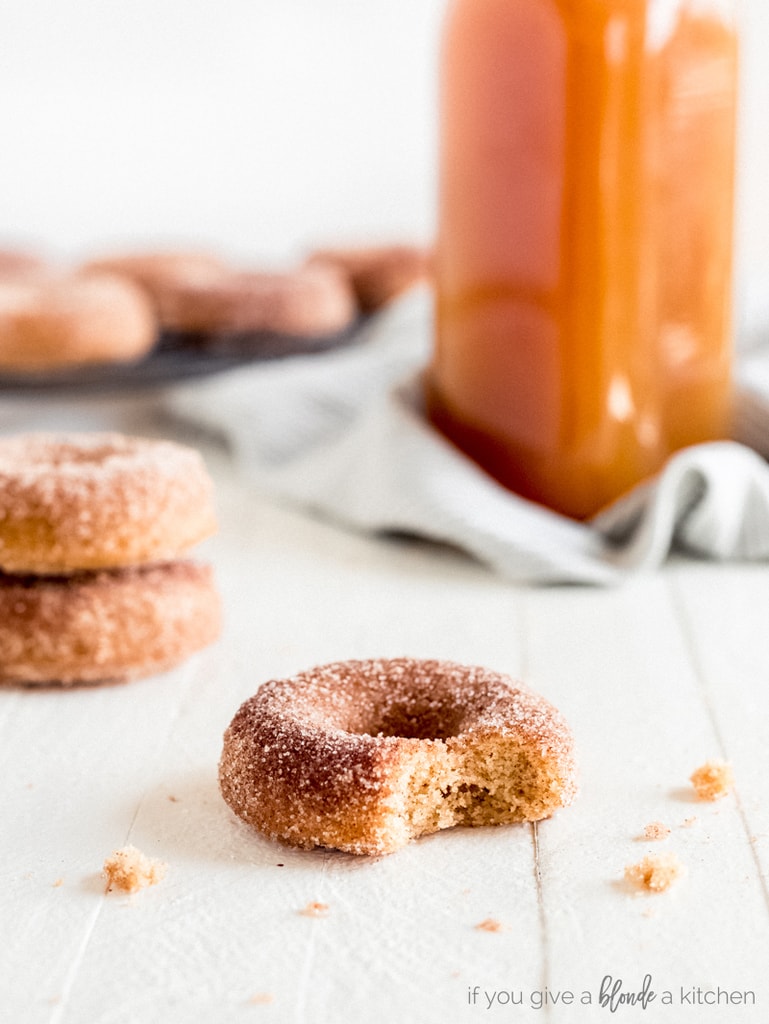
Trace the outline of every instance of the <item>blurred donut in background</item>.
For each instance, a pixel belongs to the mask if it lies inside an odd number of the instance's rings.
[[[162,327],[178,328],[179,295],[187,289],[201,287],[226,277],[232,272],[227,262],[212,253],[190,250],[164,250],[131,253],[101,257],[87,262],[81,269],[83,273],[106,272],[122,275],[145,290],[154,304]]]
[[[370,247],[317,249],[310,254],[307,261],[308,266],[335,266],[349,278],[362,312],[367,313],[375,311],[421,281],[430,280],[432,269],[432,254],[430,249],[418,246],[401,244]]]
[[[181,331],[205,335],[267,333],[314,337],[336,334],[349,326],[357,317],[357,306],[352,288],[345,275],[334,267],[315,266],[282,272],[256,270],[235,272],[205,281],[190,281],[177,287],[175,308],[166,310],[165,325]]]
[[[148,354],[155,344],[158,333],[157,318],[151,302],[143,290],[125,278],[105,273],[51,275],[18,273],[0,277],[0,369],[35,372],[94,363],[132,362]]]

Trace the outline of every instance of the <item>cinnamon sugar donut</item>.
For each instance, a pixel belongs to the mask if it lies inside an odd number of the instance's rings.
[[[180,331],[211,335],[272,333],[296,336],[319,336],[336,334],[349,326],[357,315],[356,302],[349,282],[341,272],[331,266],[318,266],[283,272],[242,272],[229,274],[216,279],[180,282],[175,293],[175,309],[168,301],[165,313],[165,324]]]
[[[151,567],[80,574],[68,577],[17,577],[0,575],[0,683],[14,682],[29,684],[56,682],[66,684],[124,680],[165,671],[217,638],[220,627],[220,607],[210,568],[189,561]]]
[[[0,570],[18,574],[65,574],[87,569],[116,568],[171,560],[216,530],[212,484],[198,452],[172,442],[98,433],[94,434],[30,434],[0,439]]]
[[[354,248],[332,248],[316,250],[308,258],[308,266],[332,265],[338,268],[349,277],[362,312],[372,312],[380,308],[409,288],[431,276],[431,253],[427,249],[411,245],[386,245],[385,246]]]
[[[178,324],[179,294],[186,288],[194,288],[215,282],[230,274],[231,270],[225,261],[213,254],[190,250],[170,250],[164,251],[115,255],[92,260],[83,266],[82,273],[107,272],[125,276],[146,291],[153,303],[162,326],[176,328]]]
[[[221,794],[236,814],[265,834],[300,847],[327,846],[357,854],[382,854],[394,851],[413,838],[458,824],[479,825],[539,820],[571,802],[577,790],[570,728],[552,705],[503,674],[449,662],[402,659],[338,662],[265,685],[241,706],[225,734],[219,773]]]
[[[18,371],[38,371],[91,363],[129,362],[141,358],[151,350],[157,337],[157,320],[149,300],[142,290],[128,280],[109,274],[94,274],[86,276],[37,276],[31,275],[0,278],[0,367]]]

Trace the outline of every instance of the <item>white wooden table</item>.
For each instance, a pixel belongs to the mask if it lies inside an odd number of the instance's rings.
[[[716,566],[682,560],[616,590],[512,587],[456,553],[415,542],[361,538],[259,497],[238,480],[223,452],[205,450],[218,485],[221,533],[199,552],[214,561],[227,611],[223,641],[175,672],[129,685],[67,691],[0,690],[0,1023],[5,1024],[183,1024],[263,1021],[320,1024],[355,1022],[575,1021],[762,1022],[769,1020],[769,750],[769,566]],[[370,860],[329,852],[299,852],[265,840],[235,818],[219,796],[215,774],[223,731],[240,703],[267,679],[335,659],[392,655],[430,656],[479,663],[520,676],[559,705],[573,724],[579,746],[582,792],[576,805],[539,826],[450,831],[424,839],[387,858]],[[169,864],[164,882],[135,895],[105,894],[100,872],[105,855],[128,843]],[[666,894],[636,897],[623,882],[624,865],[669,848],[687,865],[687,877]],[[734,762],[737,792],[717,804],[697,803],[687,780],[695,766],[720,755]],[[147,402],[64,409],[56,423],[91,427],[108,406],[122,428],[158,432]],[[638,992],[647,973],[657,997],[646,1009],[598,1005],[602,978],[621,979],[622,992]],[[659,819],[673,829],[662,844],[638,840],[645,825]],[[50,408],[37,405],[24,410],[23,427],[52,421]],[[300,913],[311,900],[329,905],[323,918]],[[500,922],[499,931],[477,929],[488,918]],[[721,1005],[695,1005],[700,998],[721,998]]]

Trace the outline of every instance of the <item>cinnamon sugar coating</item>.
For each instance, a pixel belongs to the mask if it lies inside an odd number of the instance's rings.
[[[83,573],[66,577],[17,577],[0,575],[0,683],[92,683],[110,680],[125,680],[164,671],[215,640],[220,632],[221,613],[220,602],[209,566],[182,561],[153,567]]]
[[[0,439],[0,570],[11,573],[66,574],[87,569],[116,568],[171,560],[216,531],[213,503],[213,486],[198,451],[171,442],[98,433],[94,434],[32,434]]]
[[[400,658],[332,663],[287,679],[270,681],[241,706],[225,734],[219,776],[222,794],[235,813],[265,834],[301,847],[328,846],[358,854],[391,853],[413,838],[458,824],[479,825],[541,820],[572,801],[577,790],[571,732],[554,706],[503,674],[450,662]]]

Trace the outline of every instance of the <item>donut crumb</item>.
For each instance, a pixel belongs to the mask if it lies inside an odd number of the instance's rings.
[[[643,831],[643,839],[651,841],[660,841],[665,839],[670,835],[671,831],[670,827],[659,821],[655,821],[646,825]]]
[[[731,764],[719,759],[708,761],[693,772],[690,779],[697,795],[700,800],[713,802],[726,796],[731,790],[734,784],[734,774]]]
[[[685,874],[685,867],[674,853],[647,855],[639,862],[625,867],[624,876],[626,880],[640,890],[656,893],[666,891]]]
[[[249,998],[249,1003],[253,1005],[268,1005],[275,1001],[272,993],[266,992],[257,992]]]
[[[497,933],[503,930],[503,926],[498,920],[491,918],[487,918],[476,925],[474,929],[493,933]]]
[[[310,901],[299,913],[303,916],[317,918],[327,916],[329,909],[328,904],[316,901]]]
[[[136,848],[129,845],[118,850],[105,860],[103,867],[103,875],[106,880],[106,891],[110,892],[115,889],[130,893],[158,884],[165,875],[167,865],[162,861],[148,857]]]

